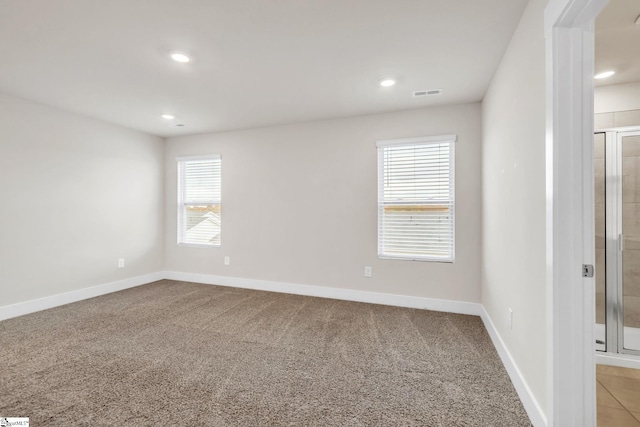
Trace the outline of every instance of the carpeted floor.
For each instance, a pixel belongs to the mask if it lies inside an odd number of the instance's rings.
[[[479,318],[478,317],[163,280],[158,282],[37,313],[0,322],[0,417],[30,417],[31,426],[285,426],[530,426],[529,420]]]

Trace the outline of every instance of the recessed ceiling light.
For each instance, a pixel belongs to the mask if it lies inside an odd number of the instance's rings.
[[[183,53],[177,52],[175,52],[171,54],[171,58],[175,61],[179,62],[184,63],[190,62],[190,57]]]
[[[615,71],[606,71],[595,75],[594,78],[597,79],[602,79],[607,78],[614,75],[615,73]]]
[[[396,84],[396,82],[394,79],[390,78],[383,78],[385,79],[381,79],[379,83],[382,87],[388,87],[392,86]]]
[[[175,118],[175,116],[171,114],[162,114],[162,118],[167,120],[171,120]]]

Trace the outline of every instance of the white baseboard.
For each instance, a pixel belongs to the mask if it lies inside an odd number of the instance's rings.
[[[640,356],[628,355],[626,354],[614,353],[596,352],[596,364],[607,365],[627,368],[640,369]]]
[[[166,279],[215,285],[267,291],[352,301],[421,309],[479,316],[481,311],[481,305],[477,303],[437,299],[364,291],[339,288],[297,284],[251,279],[246,279],[231,277],[171,271],[165,271],[163,275]]]
[[[547,418],[524,378],[515,361],[511,355],[491,319],[482,305],[480,316],[489,334],[507,372],[533,425],[537,427],[547,426]]]
[[[19,316],[63,305],[91,298],[118,291],[163,279],[164,277],[162,271],[143,275],[112,282],[77,290],[14,304],[0,307],[0,321]]]

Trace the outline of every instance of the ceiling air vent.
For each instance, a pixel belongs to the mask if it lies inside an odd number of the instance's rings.
[[[424,90],[414,91],[413,93],[413,97],[420,97],[438,95],[442,93],[442,89],[435,89],[433,90]]]

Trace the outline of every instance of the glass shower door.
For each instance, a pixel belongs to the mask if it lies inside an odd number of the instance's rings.
[[[620,238],[620,249],[622,253],[622,273],[618,289],[618,293],[622,301],[622,306],[618,316],[618,336],[623,336],[619,345],[621,351],[640,354],[640,131],[618,133],[618,145],[621,149],[622,155],[622,187],[621,192],[622,212]]]
[[[602,351],[606,351],[606,277],[605,216],[606,203],[605,192],[605,133],[595,133],[594,138],[594,179],[595,201],[595,245],[596,253],[595,280],[596,323],[595,327],[596,341],[596,349]]]

